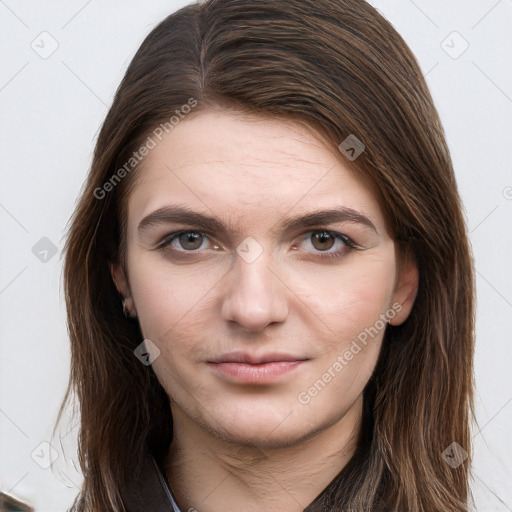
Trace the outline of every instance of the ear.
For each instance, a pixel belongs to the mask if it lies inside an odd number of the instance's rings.
[[[135,307],[134,300],[132,296],[128,279],[125,269],[121,264],[111,264],[110,267],[111,275],[117,290],[123,298],[122,302],[124,315],[130,318],[137,318],[137,312]]]
[[[129,284],[125,269],[120,263],[110,264],[110,269],[111,275],[117,290],[121,294],[123,298],[127,298],[131,296],[131,293]]]
[[[408,248],[399,257],[395,290],[393,296],[393,309],[396,313],[392,320],[388,322],[393,326],[401,325],[408,317],[411,311],[418,291],[419,275],[418,268],[416,260]]]

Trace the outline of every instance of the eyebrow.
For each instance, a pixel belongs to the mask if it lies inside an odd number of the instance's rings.
[[[225,235],[230,231],[238,234],[241,230],[237,228],[232,229],[217,218],[197,212],[185,206],[174,205],[161,208],[149,214],[140,221],[137,231],[141,233],[157,225],[175,223],[191,225],[207,232],[216,232]],[[357,223],[369,227],[376,233],[379,233],[372,221],[360,212],[348,207],[336,207],[329,209],[312,211],[303,215],[287,219],[283,221],[280,228],[271,230],[281,234],[285,231],[295,231],[302,228],[308,228],[320,225],[324,226],[339,222],[346,222]]]

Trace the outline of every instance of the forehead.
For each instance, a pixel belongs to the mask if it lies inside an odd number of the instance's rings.
[[[383,225],[384,221],[378,201],[371,189],[344,163],[343,158],[328,147],[326,142],[304,126],[291,120],[280,120],[230,112],[204,111],[190,118],[183,120],[159,141],[144,159],[137,182],[128,202],[129,217],[134,221],[154,210],[179,202],[201,210],[210,209],[217,214],[242,219],[261,219],[293,210],[294,214],[313,208],[343,206],[355,209],[367,215],[377,225]]]

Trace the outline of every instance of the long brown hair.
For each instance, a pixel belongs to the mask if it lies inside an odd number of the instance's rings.
[[[119,490],[148,449],[157,457],[167,451],[173,433],[169,400],[150,366],[142,365],[133,352],[143,339],[137,321],[125,317],[110,272],[110,264],[123,260],[127,199],[140,169],[130,160],[159,125],[172,130],[171,116],[188,117],[210,108],[243,110],[261,115],[297,120],[325,136],[334,149],[351,133],[366,145],[364,151],[352,164],[339,155],[378,191],[385,216],[400,250],[412,252],[419,267],[419,287],[413,310],[404,325],[386,331],[378,364],[365,392],[365,445],[307,510],[371,510],[443,512],[468,510],[471,453],[470,429],[473,416],[474,283],[473,264],[453,169],[442,126],[418,64],[402,38],[374,8],[362,0],[209,0],[183,8],[165,19],[146,38],[130,64],[98,137],[92,165],[71,222],[66,247],[64,279],[72,357],[70,381],[63,407],[77,397],[80,412],[79,457],[84,476],[83,488],[74,505],[74,511],[124,511]],[[444,461],[443,453],[454,441],[468,453],[468,458],[456,468]]]

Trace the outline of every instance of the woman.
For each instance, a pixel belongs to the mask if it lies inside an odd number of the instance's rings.
[[[239,511],[468,511],[473,358],[474,296],[472,260],[451,161],[438,115],[414,56],[394,29],[373,7],[360,0],[277,0],[271,1],[211,0],[186,7],[166,19],[148,35],[128,68],[99,135],[92,166],[69,230],[64,274],[73,366],[66,402],[76,393],[81,414],[79,457],[85,480],[73,511]]]

